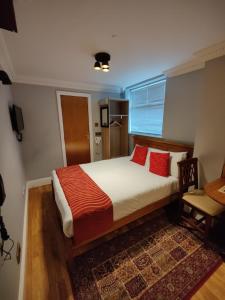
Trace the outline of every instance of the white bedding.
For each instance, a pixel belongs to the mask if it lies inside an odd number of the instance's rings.
[[[171,176],[167,177],[162,177],[149,172],[146,168],[130,161],[130,156],[119,158],[99,161],[87,164],[80,164],[81,168],[86,172],[111,199],[113,207],[113,219],[116,221],[144,207],[178,191],[178,179]],[[64,234],[68,237],[73,237],[73,225],[72,214],[62,189],[55,171],[52,172],[55,195],[55,199],[58,207],[61,214]]]

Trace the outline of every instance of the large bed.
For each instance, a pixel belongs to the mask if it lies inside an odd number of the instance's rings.
[[[130,156],[122,157],[85,164],[81,164],[80,167],[99,187],[111,199],[113,210],[113,223],[111,227],[107,232],[112,231],[150,212],[167,204],[171,201],[171,196],[175,195],[179,190],[179,180],[178,176],[174,176],[162,177],[149,172],[148,167],[148,163],[144,166],[132,162]],[[70,238],[74,236],[74,223],[72,213],[59,179],[55,170],[52,173],[55,199],[61,218],[63,231],[66,237]],[[150,147],[164,151],[175,151],[173,152],[185,151],[188,157],[192,156],[193,147],[189,145],[185,145],[167,141],[137,136],[134,136],[134,143]]]
[[[146,167],[144,167],[131,161],[130,156],[105,160],[85,164],[80,164],[81,168],[85,171],[110,198],[113,205],[113,221],[115,222],[150,204],[152,204],[158,200],[166,197],[174,193],[178,192],[178,178],[172,176],[166,177],[159,176],[149,172]],[[55,171],[52,172],[55,195],[55,199],[62,218],[63,228],[64,234],[68,237],[73,237],[73,219],[72,214],[57,175]]]

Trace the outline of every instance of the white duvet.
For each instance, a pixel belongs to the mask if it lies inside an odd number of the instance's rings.
[[[147,168],[130,161],[130,156],[119,158],[106,160],[80,165],[81,167],[111,199],[113,207],[113,219],[116,221],[146,206],[174,193],[178,190],[178,179],[172,176],[166,177],[162,177],[149,172]],[[73,237],[73,223],[72,214],[62,189],[55,171],[53,171],[53,182],[55,194],[55,199],[62,218],[63,228],[64,234],[68,237]]]

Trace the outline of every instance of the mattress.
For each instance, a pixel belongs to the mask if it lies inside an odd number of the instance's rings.
[[[130,161],[130,156],[119,158],[104,160],[86,164],[81,164],[80,166],[111,199],[113,207],[113,220],[117,221],[148,205],[153,203],[178,191],[178,179],[172,176],[166,177],[162,177],[149,172],[146,168]],[[61,215],[64,234],[68,237],[73,237],[73,219],[71,211],[64,194],[57,175],[55,171],[52,172],[53,179],[53,183],[55,194],[55,200]]]

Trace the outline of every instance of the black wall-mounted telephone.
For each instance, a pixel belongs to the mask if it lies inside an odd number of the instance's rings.
[[[6,197],[4,186],[3,180],[1,174],[0,175],[0,206],[2,206]]]

